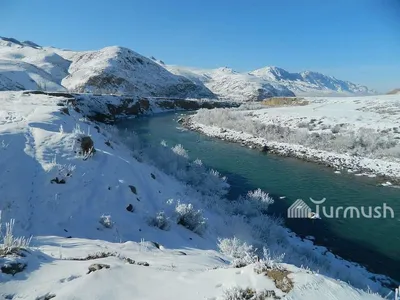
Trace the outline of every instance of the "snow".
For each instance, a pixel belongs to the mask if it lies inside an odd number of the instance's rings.
[[[228,265],[230,258],[216,251],[218,237],[242,236],[251,242],[256,238],[249,224],[226,213],[221,198],[218,205],[203,202],[211,195],[201,194],[182,182],[158,169],[155,165],[135,159],[130,151],[107,126],[91,123],[73,109],[69,109],[69,115],[60,112],[60,104],[67,99],[43,94],[25,94],[21,92],[0,92],[0,133],[0,206],[3,222],[15,218],[15,236],[33,236],[30,247],[23,257],[7,256],[0,259],[0,264],[15,262],[27,263],[26,269],[14,276],[0,273],[0,297],[7,299],[30,299],[53,294],[59,299],[222,299],[226,289],[236,286],[258,290],[274,290],[278,296],[283,294],[269,277],[255,273],[252,265],[242,268],[234,268]],[[328,252],[326,248],[314,246],[310,241],[302,241],[286,229],[278,226],[281,238],[288,241],[281,246],[286,252],[287,260],[297,265],[281,264],[289,271],[295,287],[286,295],[287,299],[382,299],[376,295],[371,295],[337,279],[349,281],[363,289],[370,288],[383,294],[391,292],[381,284],[387,281],[387,277],[369,273],[362,267],[336,257]],[[195,210],[200,209],[208,226],[200,236],[173,221],[169,209],[181,203],[190,204]],[[149,220],[160,211],[165,211],[170,220],[170,230],[162,230],[150,225]],[[90,158],[79,153],[79,139],[90,135],[96,151]],[[86,274],[91,263],[107,263],[111,268]],[[111,252],[113,256],[90,260],[75,260],[103,252]],[[148,262],[149,267],[129,263],[124,258]],[[307,260],[314,271],[298,268]],[[55,177],[66,180],[64,184],[50,183]],[[102,216],[109,216],[107,226],[101,224]],[[176,147],[177,155],[184,158],[184,150]],[[259,190],[250,195],[268,197]],[[130,203],[134,211],[126,211]]]
[[[295,156],[307,160],[323,162],[339,170],[344,168],[370,176],[378,175],[388,177],[398,181],[400,177],[400,132],[398,124],[400,117],[400,97],[396,95],[351,97],[331,97],[327,98],[313,97],[304,98],[309,104],[302,105],[275,106],[250,110],[242,109],[230,109],[215,111],[200,111],[191,120],[193,129],[197,129],[209,135],[233,141],[255,145],[259,147],[266,145],[270,147],[279,154]],[[275,136],[273,132],[268,132],[270,127],[274,130],[279,130],[280,134]],[[326,142],[320,137],[328,137]]]
[[[235,286],[257,290],[275,290],[277,295],[284,296],[282,292],[276,288],[272,279],[262,274],[256,274],[251,265],[240,269],[229,268],[218,258],[222,255],[214,251],[207,251],[195,249],[184,249],[186,255],[181,255],[176,250],[166,249],[158,249],[148,243],[136,243],[132,242],[114,243],[81,239],[71,239],[67,240],[49,236],[37,238],[38,246],[28,260],[31,267],[27,270],[28,276],[18,274],[0,283],[1,291],[1,296],[15,295],[13,299],[32,299],[48,294],[53,294],[58,299],[216,299],[223,299],[224,291]],[[378,296],[354,289],[347,284],[291,266],[286,267],[291,271],[290,278],[295,282],[296,286],[284,299],[309,300],[327,299],[332,300],[384,299]],[[105,251],[114,253],[140,261],[149,262],[149,267],[132,265],[117,257],[109,257],[88,261],[73,261],[72,258],[83,258],[90,254],[97,253]],[[109,264],[110,268],[87,274],[88,266],[94,263]]]

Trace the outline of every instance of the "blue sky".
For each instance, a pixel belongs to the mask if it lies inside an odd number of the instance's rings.
[[[400,86],[400,1],[392,0],[232,0],[147,0],[143,1],[127,0],[79,0],[0,0],[0,35],[25,40],[30,40],[42,45],[79,50],[90,50],[112,45],[126,46],[146,56],[154,56],[168,63],[205,68],[228,66],[239,71],[247,71],[269,65],[279,66],[291,71],[314,70],[343,79],[367,85],[380,91],[384,91]]]

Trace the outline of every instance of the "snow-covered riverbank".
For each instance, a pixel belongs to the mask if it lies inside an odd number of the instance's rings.
[[[263,213],[272,200],[262,191],[254,191],[236,201],[227,201],[223,196],[229,186],[219,172],[207,170],[199,160],[191,161],[182,147],[173,145],[161,145],[158,153],[165,163],[162,167],[149,160],[147,156],[127,148],[119,139],[114,127],[88,120],[82,113],[100,103],[100,97],[86,106],[84,100],[79,109],[68,103],[68,96],[56,96],[18,92],[0,92],[0,207],[3,223],[15,218],[13,236],[4,232],[0,237],[0,297],[6,299],[174,299],[243,299],[228,297],[235,286],[263,293],[266,299],[326,299],[383,299],[379,296],[367,293],[368,288],[383,295],[394,292],[387,277],[370,273],[363,267],[343,260],[328,252],[326,248],[313,245],[311,241],[303,241]],[[20,236],[33,236],[31,243],[25,250],[20,250],[18,245],[9,245]],[[260,264],[255,261],[255,255],[261,257],[261,274],[254,271]],[[249,264],[242,268],[234,268],[229,262]],[[268,247],[265,253],[251,249],[250,244],[258,248]],[[90,273],[90,268],[104,268]]]
[[[193,130],[199,131],[207,135],[243,144],[281,155],[295,157],[309,161],[321,163],[334,168],[338,172],[342,171],[371,176],[381,176],[384,182],[390,180],[396,182],[400,182],[400,127],[398,126],[400,118],[400,96],[371,96],[370,97],[334,98],[304,98],[307,105],[295,106],[269,106],[257,104],[252,107],[248,105],[238,109],[201,110],[184,122],[185,126]]]

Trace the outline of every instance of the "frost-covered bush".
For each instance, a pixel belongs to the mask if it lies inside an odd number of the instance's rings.
[[[0,148],[3,149],[7,149],[9,145],[10,144],[6,143],[3,139],[0,144]]]
[[[99,223],[104,226],[104,227],[109,229],[113,227],[114,223],[112,220],[110,215],[102,215],[100,218]]]
[[[175,208],[175,211],[177,219],[177,224],[181,225],[190,230],[198,234],[202,234],[206,228],[206,220],[203,216],[202,210],[197,210],[190,204],[180,203],[179,200]]]
[[[143,159],[153,164],[166,173],[173,176],[179,180],[184,182],[203,194],[217,196],[223,196],[227,194],[229,186],[227,179],[216,171],[208,169],[199,159],[191,161],[187,152],[182,145],[177,145],[171,148],[167,144],[164,140],[158,147],[145,147],[141,149]]]
[[[237,286],[224,290],[223,300],[257,300],[278,299],[276,295],[274,290],[270,290],[256,291],[254,289],[248,288],[242,288]]]
[[[245,197],[240,197],[236,200],[231,202],[230,210],[232,214],[236,215],[240,215],[240,214],[244,215],[249,218],[257,216],[261,214],[265,214],[268,212],[268,208],[270,204],[274,203],[274,201],[268,194],[259,189],[253,191],[249,191]]]
[[[179,144],[171,148],[174,153],[187,159],[189,157],[186,150],[185,150],[181,144]]]
[[[235,267],[243,267],[247,265],[251,264],[257,261],[256,249],[254,249],[252,245],[248,245],[248,244],[235,237],[231,238],[218,239],[218,247],[221,253],[233,259],[230,263]]]
[[[247,199],[253,203],[255,203],[255,206],[257,206],[262,214],[266,214],[268,209],[269,205],[274,203],[274,200],[266,193],[260,189],[258,189],[253,191],[249,191],[247,195]]]
[[[237,108],[235,108],[233,109],[240,110],[251,110],[264,109],[265,107],[265,105],[264,105],[259,102],[246,102],[242,104]]]
[[[285,253],[277,254],[272,254],[270,250],[264,246],[263,251],[263,258],[256,263],[254,268],[257,273],[262,273],[269,269],[283,269],[281,265],[280,264],[282,263],[285,256]]]
[[[168,230],[170,227],[170,223],[169,219],[166,215],[164,211],[161,211],[157,213],[156,216],[149,218],[148,223],[151,227],[152,226],[156,227],[162,230]]]
[[[15,219],[11,219],[10,221],[5,223],[5,230],[4,234],[2,229],[1,214],[1,210],[0,213],[0,256],[15,253],[19,251],[20,249],[24,249],[28,248],[31,241],[31,238],[22,237],[18,237],[14,236],[13,231],[14,231]]]

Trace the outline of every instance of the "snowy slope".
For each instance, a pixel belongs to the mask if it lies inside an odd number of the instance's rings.
[[[50,49],[43,48],[31,42],[20,42],[16,40],[4,38],[0,37],[0,90],[42,89],[53,91],[63,91],[66,89],[61,86],[61,79],[67,75],[70,62],[55,53]]]
[[[381,299],[356,289],[336,279],[340,279],[359,288],[375,290],[385,294],[390,291],[381,285],[388,278],[367,272],[364,268],[341,259],[328,252],[326,248],[313,245],[311,241],[302,241],[258,211],[252,211],[258,229],[265,222],[266,229],[259,236],[260,230],[255,231],[245,216],[228,214],[233,203],[220,198],[211,188],[220,191],[222,181],[215,172],[201,172],[208,180],[197,184],[195,189],[162,171],[143,156],[130,150],[121,143],[112,127],[90,122],[67,104],[67,97],[17,92],[0,92],[0,133],[0,206],[3,222],[16,218],[14,235],[33,235],[32,247],[24,257],[0,256],[0,265],[18,261],[28,264],[26,269],[14,276],[0,273],[0,297],[7,299],[35,299],[48,293],[60,299],[221,299],[224,290],[236,285],[243,287],[272,290],[278,295],[284,294],[268,276],[255,274],[252,266],[237,269],[227,265],[231,258],[216,251],[217,238],[238,236],[250,243],[269,246],[272,252],[286,252],[284,262],[298,266],[307,265],[319,274],[289,265],[281,265],[289,271],[295,287],[287,293],[287,299],[356,299]],[[174,219],[183,204],[191,204],[195,210],[200,209],[207,225],[200,235],[183,226]],[[170,223],[169,230],[162,230],[150,224],[159,211],[164,211]],[[83,138],[88,136],[93,140],[96,151],[91,157],[79,153]],[[177,147],[172,156],[163,156],[162,160],[174,167],[185,157],[185,152]],[[111,268],[86,274],[91,263],[107,263]],[[89,260],[75,260],[102,252],[115,253],[108,257]],[[124,257],[150,263],[148,267],[129,263]],[[266,234],[271,238],[267,241],[259,240]]]
[[[167,64],[166,68],[175,74],[184,76],[193,81],[202,83],[222,99],[241,101],[259,101],[272,96],[294,96],[294,93],[281,84],[269,81],[244,73],[240,73],[225,67],[212,70],[205,70],[168,65]]]
[[[317,72],[308,71],[297,73],[291,73],[281,68],[275,67],[266,67],[250,72],[250,74],[266,80],[278,83],[286,87],[292,91],[298,96],[310,96],[335,95],[339,96],[354,95],[362,95],[375,94],[376,92],[367,88],[367,87],[334,78],[334,77],[325,75]]]
[[[89,299],[104,300],[147,299],[151,300],[188,299],[242,300],[251,298],[227,298],[224,294],[234,287],[249,288],[258,292],[265,290],[274,292],[276,296],[282,297],[284,293],[275,287],[273,280],[263,274],[257,274],[251,265],[240,269],[228,267],[222,260],[221,254],[213,250],[185,249],[179,250],[166,248],[158,249],[148,242],[140,243],[133,242],[117,243],[73,238],[65,239],[54,237],[39,237],[37,241],[40,252],[34,254],[29,260],[34,267],[28,269],[29,274],[25,277],[20,274],[0,282],[0,296],[14,295],[14,299],[37,299],[46,295],[54,295],[56,299]],[[291,266],[284,266],[291,272],[290,277],[295,283],[295,288],[283,299],[296,300],[382,300],[382,297],[354,289],[346,283]],[[81,258],[106,251],[139,261],[148,262],[149,266],[132,265],[116,257],[110,257],[88,261],[74,261],[68,259]],[[110,268],[86,275],[88,268],[93,263],[109,264]],[[273,297],[259,299],[281,299]]]

